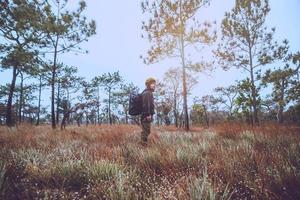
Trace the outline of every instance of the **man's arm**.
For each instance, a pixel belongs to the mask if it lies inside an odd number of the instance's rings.
[[[151,93],[149,92],[144,92],[142,96],[142,115],[146,116],[151,115]]]

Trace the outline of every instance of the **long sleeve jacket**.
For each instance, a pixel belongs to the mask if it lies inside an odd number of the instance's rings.
[[[154,101],[153,94],[152,90],[148,89],[145,89],[142,93],[142,117],[149,116],[149,115],[153,115],[155,114],[154,109]]]

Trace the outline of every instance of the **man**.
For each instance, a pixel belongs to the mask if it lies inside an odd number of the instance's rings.
[[[151,129],[151,123],[153,120],[153,115],[155,114],[154,109],[154,102],[153,93],[155,89],[156,85],[156,82],[154,78],[148,78],[145,83],[146,87],[146,88],[142,93],[142,106],[141,121],[142,129],[141,136],[142,144],[145,145],[147,144],[149,133],[150,135]]]

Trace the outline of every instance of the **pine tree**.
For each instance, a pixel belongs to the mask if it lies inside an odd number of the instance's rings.
[[[187,88],[186,71],[189,70],[199,71],[211,66],[203,61],[199,62],[193,62],[187,58],[187,54],[188,48],[192,46],[207,45],[212,44],[216,38],[216,33],[211,31],[211,24],[207,22],[202,24],[196,19],[196,15],[199,9],[209,4],[209,0],[163,0],[155,1],[147,0],[142,2],[142,11],[150,15],[148,22],[143,22],[142,27],[148,35],[149,41],[152,45],[147,54],[146,58],[144,58],[144,63],[151,64],[157,62],[165,58],[178,58],[182,68],[182,85],[184,118],[185,130],[189,131],[189,120],[187,98]]]
[[[84,15],[84,10],[86,9],[86,5],[85,1],[81,0],[79,3],[79,8],[74,11],[68,11],[67,6],[68,0],[56,0],[51,2],[47,1],[47,6],[44,10],[43,23],[42,30],[45,36],[47,43],[45,49],[44,54],[49,54],[50,52],[53,56],[53,59],[50,65],[51,75],[51,114],[52,128],[56,128],[55,105],[55,89],[57,82],[58,58],[59,54],[62,54],[67,52],[86,53],[88,52],[81,51],[80,45],[84,42],[88,41],[88,39],[96,33],[96,24],[94,20],[89,21]]]
[[[235,67],[239,69],[242,69],[248,73],[251,93],[250,98],[251,108],[253,115],[252,121],[255,125],[259,123],[258,113],[259,105],[257,90],[257,81],[260,81],[261,77],[261,67],[274,62],[283,58],[287,52],[288,48],[288,43],[285,39],[280,46],[273,38],[275,28],[272,28],[270,32],[265,25],[265,21],[270,9],[268,0],[236,0],[235,6],[231,11],[226,13],[222,23],[222,36],[221,41],[215,53],[219,60],[219,64],[226,70],[231,67]]]
[[[13,98],[15,90],[17,76],[21,73],[19,72],[30,71],[27,69],[36,64],[37,60],[37,49],[43,46],[44,44],[41,39],[41,35],[39,31],[40,23],[39,19],[41,18],[42,12],[42,8],[44,8],[44,4],[36,0],[29,0],[11,1],[5,0],[0,3],[1,12],[0,13],[0,37],[4,42],[0,45],[1,63],[1,67],[5,69],[12,69],[12,79],[9,90],[6,113],[6,124],[9,126],[13,126],[15,122],[12,117],[13,111],[12,109],[13,105]]]

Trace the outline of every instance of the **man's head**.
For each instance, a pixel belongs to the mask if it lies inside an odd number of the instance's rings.
[[[153,78],[151,77],[147,79],[145,83],[146,87],[149,89],[153,90],[154,92],[156,84],[156,80]]]

